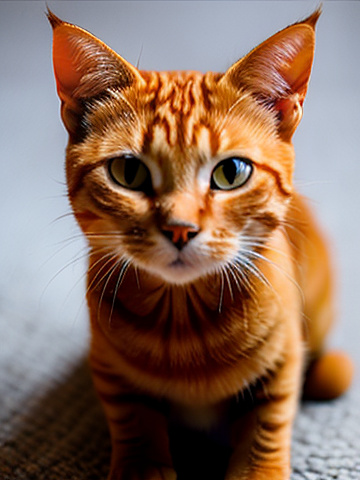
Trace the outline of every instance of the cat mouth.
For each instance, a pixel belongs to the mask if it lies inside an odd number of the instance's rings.
[[[177,259],[169,264],[169,267],[173,267],[177,268],[181,267],[185,267],[187,266],[185,262],[179,258],[177,258]]]
[[[180,274],[181,271],[184,275],[185,274],[189,272],[194,270],[194,264],[186,259],[185,257],[185,260],[181,254],[180,256],[179,256],[175,259],[171,261],[167,264],[167,267],[168,271],[179,274]]]
[[[158,262],[152,265],[151,272],[157,275],[168,283],[173,284],[182,285],[194,281],[204,274],[207,271],[202,263],[192,258],[188,258],[181,254],[169,259],[162,264]]]
[[[199,276],[203,271],[203,266],[189,259],[185,258],[185,259],[180,256],[174,260],[169,263],[168,264],[166,269],[168,273],[173,277],[173,280],[178,281],[186,279],[192,279]]]
[[[168,282],[172,284],[182,284],[187,283],[192,281],[200,275],[198,273],[190,263],[180,258],[176,258],[176,259],[167,264],[166,268],[159,272],[162,277]]]

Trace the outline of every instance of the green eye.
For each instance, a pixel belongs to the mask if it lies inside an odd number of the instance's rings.
[[[110,175],[113,181],[122,187],[133,190],[147,192],[151,189],[151,179],[149,170],[141,160],[131,155],[126,155],[112,159],[111,159],[108,165]]]
[[[252,173],[253,169],[251,162],[244,158],[231,157],[222,161],[217,165],[213,171],[211,179],[211,188],[214,190],[232,190],[243,186],[249,179]]]

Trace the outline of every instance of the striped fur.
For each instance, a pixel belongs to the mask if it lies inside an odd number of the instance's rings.
[[[69,133],[66,164],[69,197],[76,217],[89,243],[88,297],[92,334],[90,358],[95,385],[109,421],[113,450],[109,480],[155,480],[176,478],[169,446],[168,427],[175,424],[206,432],[227,431],[225,442],[232,452],[225,475],[226,480],[289,479],[291,426],[296,410],[308,351],[313,358],[320,353],[332,318],[331,285],[326,248],[306,204],[293,189],[294,151],[290,140],[300,120],[314,52],[314,28],[319,12],[273,36],[223,74],[190,72],[140,72],[91,34],[48,13],[54,30],[54,67],[64,124]],[[124,156],[140,160],[152,179],[146,190],[139,191],[116,184],[111,171],[112,160]],[[253,171],[241,187],[222,191],[213,187],[214,170],[224,159],[245,158]]]

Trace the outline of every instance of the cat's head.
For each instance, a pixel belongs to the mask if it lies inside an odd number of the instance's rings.
[[[277,33],[229,68],[225,74],[189,72],[140,72],[94,36],[74,25],[63,22],[49,12],[49,18],[54,30],[53,57],[58,93],[61,100],[62,118],[70,138],[67,153],[67,175],[69,196],[76,216],[92,247],[107,258],[115,256],[122,262],[150,272],[170,283],[183,284],[233,265],[237,276],[250,272],[257,252],[275,229],[281,227],[293,189],[292,184],[294,157],[291,138],[300,120],[314,55],[315,25],[320,12],[316,11],[312,16]]]

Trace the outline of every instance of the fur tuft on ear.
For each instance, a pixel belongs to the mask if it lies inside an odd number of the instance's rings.
[[[308,18],[292,25],[279,32],[265,41],[236,63],[226,72],[221,81],[230,83],[238,89],[250,91],[260,103],[278,112],[279,122],[279,132],[285,140],[290,140],[302,116],[302,108],[308,86],[313,61],[315,45],[315,25],[321,13],[320,7]]]
[[[53,62],[58,94],[62,102],[62,117],[66,128],[71,134],[75,134],[83,106],[83,102],[100,94],[113,87],[123,89],[131,86],[136,82],[144,82],[138,70],[93,35],[77,26],[62,21],[48,9],[47,15],[53,30]]]

